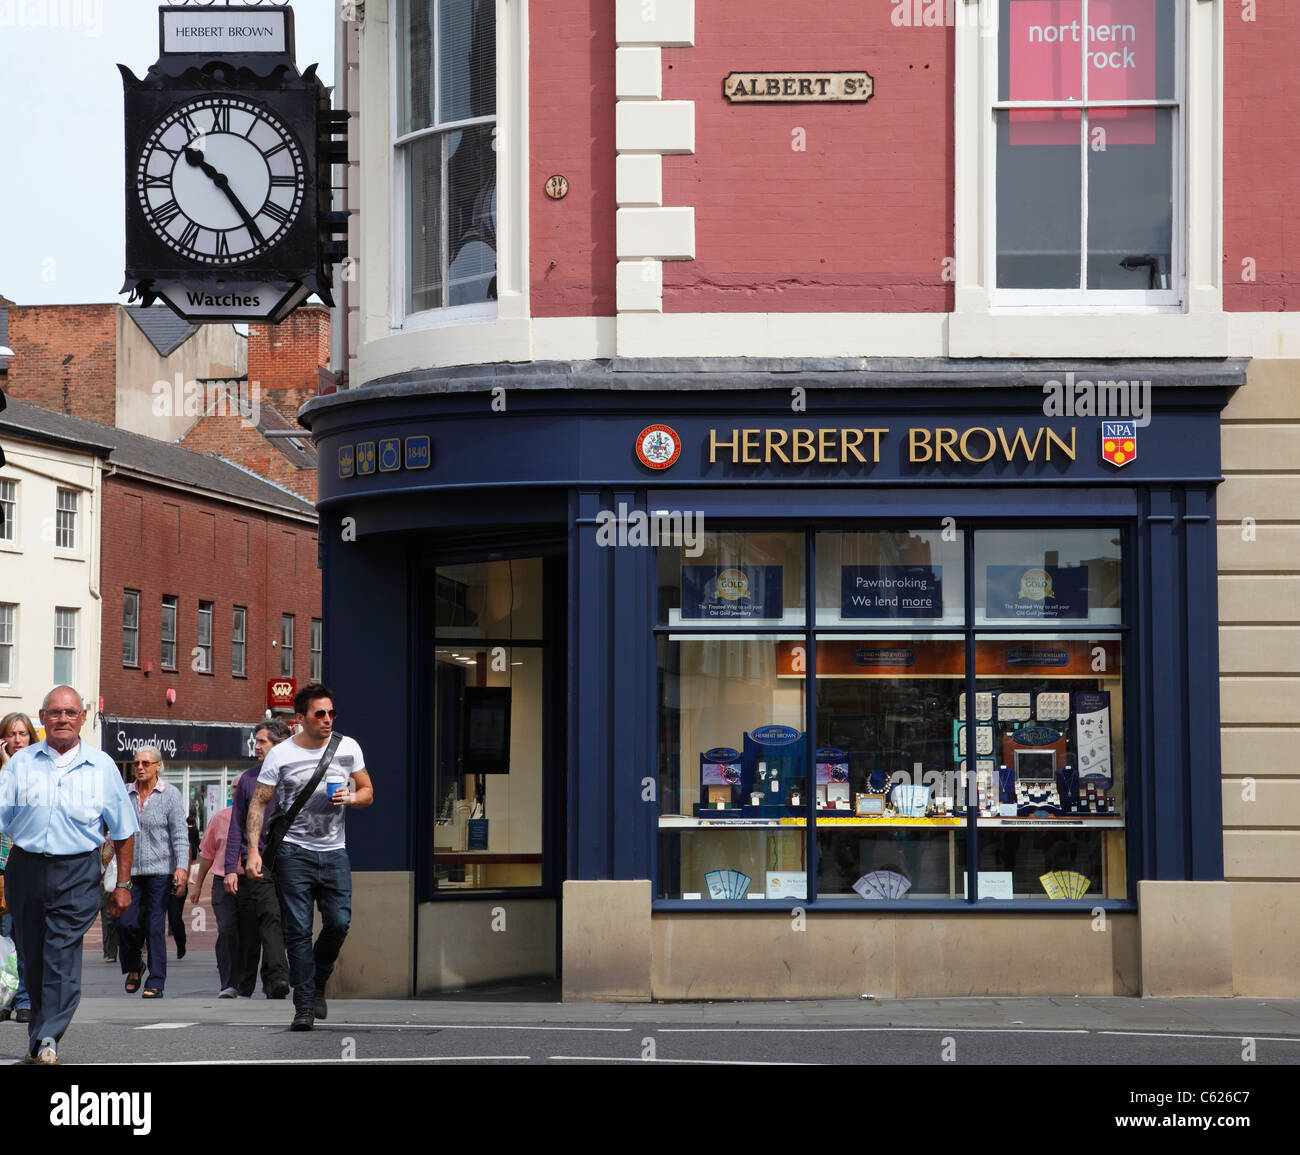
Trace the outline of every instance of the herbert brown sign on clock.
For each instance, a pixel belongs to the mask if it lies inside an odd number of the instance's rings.
[[[794,72],[731,72],[723,79],[723,94],[731,102],[766,102],[785,103],[808,102],[853,102],[864,103],[873,95],[874,79],[864,70],[831,72],[798,71]]]

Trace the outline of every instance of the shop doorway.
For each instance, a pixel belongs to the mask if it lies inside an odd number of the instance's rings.
[[[431,994],[520,980],[557,979],[559,902],[562,873],[565,582],[564,554],[531,553],[523,556],[433,558],[422,574],[423,635],[428,641],[423,657],[424,749],[418,766],[421,812],[417,906],[416,991]]]

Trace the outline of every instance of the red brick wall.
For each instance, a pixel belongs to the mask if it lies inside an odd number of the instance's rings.
[[[590,0],[553,0],[530,6],[530,125],[528,191],[530,215],[530,308],[534,317],[614,315],[616,305],[614,83],[614,5]],[[545,181],[553,174],[563,174],[570,184],[566,198],[554,202],[544,194]]]
[[[315,469],[298,469],[284,455],[238,415],[206,416],[200,419],[180,441],[185,448],[206,454],[214,452],[288,489],[314,504],[317,491],[317,473]],[[309,445],[308,435],[304,429],[304,441]]]
[[[250,721],[264,715],[266,680],[281,675],[278,642],[282,612],[295,614],[295,676],[302,685],[309,679],[311,617],[321,617],[320,573],[316,567],[316,528],[258,511],[120,477],[105,479],[101,577],[104,602],[101,681],[104,713],[132,717],[173,717],[179,720]],[[121,607],[124,589],[141,590],[139,649],[141,669],[122,667]],[[213,674],[199,674],[191,669],[191,653],[197,639],[198,600],[213,601]],[[179,599],[175,672],[160,670],[162,595],[176,595]],[[246,678],[231,675],[232,607],[246,606]],[[294,535],[292,565],[285,556],[286,532]],[[164,696],[169,686],[177,691],[177,702],[169,708]],[[247,534],[247,564],[240,564],[243,536]],[[152,673],[143,673],[144,661],[152,662]],[[174,527],[179,506],[179,541]]]
[[[1300,179],[1300,91],[1294,81],[1300,50],[1300,0],[1263,0],[1253,5],[1255,20],[1243,20],[1244,6],[1233,2],[1224,8],[1224,294],[1225,311],[1294,311],[1300,308],[1300,231],[1295,226],[1294,190]],[[1245,260],[1253,261],[1253,269],[1242,268]]]
[[[116,422],[116,304],[59,306],[10,306],[8,346],[15,352],[3,387],[9,395],[47,408],[111,426]]]
[[[891,4],[824,0],[813,9],[784,0],[757,0],[741,5],[696,5],[695,47],[663,50],[663,98],[695,101],[695,154],[663,158],[663,204],[695,207],[696,260],[664,263],[664,310],[669,312],[760,311],[855,312],[950,311],[953,286],[943,280],[944,258],[952,255],[952,29],[941,27],[894,27]],[[875,93],[867,104],[730,104],[721,94],[722,79],[733,70],[855,69],[865,69],[875,80]],[[795,151],[796,129],[804,129],[805,151]]]
[[[285,390],[310,390],[310,396],[317,395],[318,369],[329,365],[330,325],[329,310],[322,306],[306,306],[298,309],[278,325],[250,324],[248,343],[248,378],[250,382],[259,382],[264,393]]]

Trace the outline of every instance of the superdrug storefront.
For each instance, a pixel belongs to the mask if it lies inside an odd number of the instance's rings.
[[[1136,992],[1139,980],[1139,886],[1147,881],[1223,879],[1218,713],[1215,488],[1219,481],[1219,413],[1245,372],[1239,362],[1128,364],[1124,383],[1105,365],[910,363],[840,365],[627,363],[431,371],[312,401],[304,415],[320,447],[327,678],[382,787],[381,803],[348,830],[354,867],[385,920],[374,927],[374,988],[428,992],[508,977],[560,975],[567,998],[777,997]]]

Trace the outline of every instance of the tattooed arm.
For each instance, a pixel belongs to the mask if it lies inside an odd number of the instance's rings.
[[[249,807],[246,828],[247,847],[245,873],[258,880],[263,877],[260,842],[266,808],[274,795],[275,787],[258,782],[254,795]]]

